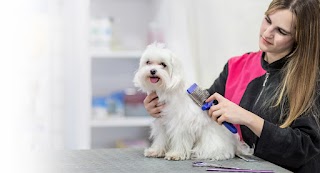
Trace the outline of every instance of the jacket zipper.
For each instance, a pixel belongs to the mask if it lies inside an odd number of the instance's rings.
[[[255,103],[254,106],[257,104],[260,99],[261,96],[265,88],[267,80],[268,80],[270,74],[271,73],[267,72],[263,83],[261,92],[259,94],[258,98],[257,98]]]

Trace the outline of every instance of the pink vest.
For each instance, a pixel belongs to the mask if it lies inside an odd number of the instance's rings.
[[[245,54],[241,56],[232,57],[228,62],[228,77],[226,83],[225,94],[225,98],[239,105],[242,98],[248,85],[252,80],[265,74],[267,72],[262,68],[261,63],[261,61],[262,51],[257,51],[259,52],[254,52],[249,54]],[[240,129],[240,125],[236,124],[234,125],[237,129],[241,139],[242,141],[242,134]]]

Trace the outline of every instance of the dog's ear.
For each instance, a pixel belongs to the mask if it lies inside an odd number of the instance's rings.
[[[141,86],[140,79],[139,81],[140,76],[138,72],[138,71],[137,69],[134,73],[133,83],[135,87],[136,87],[140,88]]]
[[[173,89],[181,87],[183,87],[183,75],[182,62],[181,64],[180,60],[175,54],[171,53],[171,63],[170,72],[171,82],[168,86],[169,89]]]

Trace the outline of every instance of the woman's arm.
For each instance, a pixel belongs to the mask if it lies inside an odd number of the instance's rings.
[[[234,103],[225,98],[221,95],[217,93],[215,93],[207,99],[207,103],[213,100],[217,100],[219,104],[213,105],[212,105],[208,112],[208,114],[212,119],[212,120],[216,121],[220,124],[225,121],[234,124],[238,124],[247,126],[256,136],[260,137],[264,123],[264,119],[263,119],[257,115],[249,111],[248,111]]]
[[[297,119],[295,121],[290,127],[285,128],[281,128],[276,125],[266,121],[264,124],[262,132],[260,137],[257,142],[255,150],[255,154],[259,157],[277,164],[283,166],[291,168],[298,168],[303,165],[315,156],[320,154],[320,127],[316,123],[313,117],[309,116],[305,116]]]
[[[320,128],[315,121],[314,117],[306,115],[295,120],[291,126],[287,128],[280,128],[279,126],[264,120],[260,117],[244,109],[225,98],[219,94],[216,93],[207,99],[208,102],[215,99],[219,102],[217,105],[213,105],[208,112],[209,116],[220,124],[225,121],[235,124],[239,124],[247,126],[258,137],[255,148],[255,155],[261,158],[282,166],[293,169],[298,168],[320,153]]]

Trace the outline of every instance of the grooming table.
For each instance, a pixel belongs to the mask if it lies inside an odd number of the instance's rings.
[[[50,172],[69,173],[140,173],[192,173],[199,172],[206,173],[208,168],[209,167],[193,167],[191,162],[198,161],[204,161],[210,163],[217,163],[225,166],[229,166],[249,169],[272,170],[277,173],[286,173],[291,172],[285,169],[266,161],[247,162],[237,157],[229,160],[221,161],[199,160],[171,161],[165,160],[162,158],[148,158],[144,157],[143,152],[144,149],[137,149],[129,148],[127,149],[105,149],[83,150],[72,150],[55,152],[53,165],[51,165]]]

